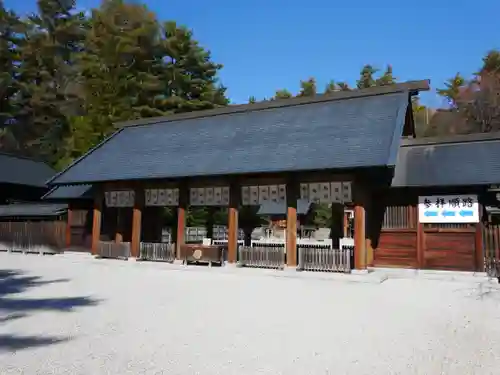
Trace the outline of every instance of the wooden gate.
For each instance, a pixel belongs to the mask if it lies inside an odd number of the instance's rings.
[[[483,228],[483,232],[482,233],[485,263],[485,270],[489,276],[494,277],[500,277],[500,224],[487,223]]]
[[[422,224],[418,222],[416,206],[402,206],[390,206],[386,208],[378,245],[374,250],[374,258],[373,265],[381,267],[396,267],[444,270],[478,271],[483,269],[483,264],[480,226],[473,224]]]

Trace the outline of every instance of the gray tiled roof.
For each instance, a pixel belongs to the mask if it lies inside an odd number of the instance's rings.
[[[409,101],[409,92],[404,91],[340,99],[263,109],[184,119],[123,128],[48,183],[55,184],[91,183],[104,181],[217,175],[350,168],[394,165],[404,124],[404,120]]]
[[[42,199],[47,200],[61,200],[84,199],[92,199],[92,185],[63,185],[61,186],[56,186],[42,197]]]
[[[60,204],[19,203],[7,205],[0,205],[0,217],[36,217],[57,216],[65,213],[68,205]]]
[[[400,148],[392,186],[396,187],[429,186],[456,186],[496,184],[500,183],[500,133],[490,133],[473,135],[457,136],[445,138],[408,140],[404,142]]]
[[[40,161],[36,161],[28,158],[5,154],[0,154],[0,183],[6,183],[31,186],[40,187],[45,187],[47,180],[55,175],[56,171],[46,164]]]
[[[285,215],[287,210],[287,206],[285,202],[277,202],[269,201],[262,204],[261,205],[257,214],[260,215]],[[308,200],[299,199],[297,202],[297,214],[304,215],[308,213],[311,204]]]

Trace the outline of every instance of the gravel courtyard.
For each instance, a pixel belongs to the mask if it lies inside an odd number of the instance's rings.
[[[500,366],[500,288],[464,282],[451,282],[416,279],[390,279],[380,284],[373,284],[262,275],[261,271],[224,272],[219,269],[172,270],[164,265],[93,259],[77,255],[56,257],[0,253],[0,374],[117,374],[287,374],[371,374],[454,374],[498,374]]]

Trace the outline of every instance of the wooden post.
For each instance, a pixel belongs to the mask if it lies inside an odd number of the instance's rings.
[[[239,230],[238,223],[238,211],[240,200],[241,187],[238,183],[234,183],[230,185],[230,199],[228,211],[228,250],[227,259],[228,263],[234,264],[237,260],[238,242],[238,234]]]
[[[97,255],[99,251],[100,234],[101,230],[102,212],[102,195],[99,190],[94,197],[93,217],[92,234],[92,254]]]
[[[367,256],[366,249],[365,232],[366,234],[365,221],[365,209],[362,202],[356,202],[354,209],[354,246],[355,244],[354,255],[355,269],[362,270],[366,269]]]
[[[66,248],[69,248],[71,245],[71,236],[72,230],[71,232],[72,227],[73,215],[73,211],[70,204],[69,206],[68,204],[67,215],[66,231],[65,236],[65,244]]]
[[[421,269],[425,267],[425,260],[424,256],[425,246],[425,237],[424,226],[419,220],[418,207],[418,203],[414,206],[412,206],[414,211],[413,215],[415,219],[417,234],[417,269]]]
[[[297,267],[297,208],[298,190],[296,182],[293,180],[289,180],[286,185],[287,214],[286,231],[286,239],[287,267]]]
[[[142,224],[142,211],[144,204],[144,189],[135,189],[135,198],[132,217],[132,225],[131,244],[130,249],[131,253],[131,257],[138,258],[140,253],[141,230]]]
[[[475,266],[477,272],[484,272],[484,258],[483,237],[484,213],[483,206],[480,204],[478,208],[479,212],[479,221],[476,225],[475,242],[475,258],[476,268]]]
[[[189,205],[189,189],[187,183],[183,182],[179,186],[179,205],[177,209],[177,215],[176,238],[176,258],[179,259],[181,258],[181,247],[185,242],[186,213],[186,211]]]

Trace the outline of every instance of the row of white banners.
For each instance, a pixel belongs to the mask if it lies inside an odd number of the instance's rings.
[[[479,223],[479,205],[477,195],[443,195],[441,196],[420,196],[418,208],[419,222],[424,223]],[[314,202],[327,203],[337,202],[342,203],[352,201],[351,183],[347,182],[319,183],[301,184],[300,198]],[[242,205],[258,205],[268,202],[286,202],[286,185],[266,185],[264,186],[250,186],[242,187]],[[229,202],[229,187],[210,187],[206,188],[190,188],[190,204],[194,206],[227,206]],[[177,206],[179,199],[179,189],[145,189],[145,206]],[[105,193],[105,202],[107,207],[133,207],[135,199],[135,191],[110,191]]]
[[[351,182],[326,182],[322,183],[302,183],[300,186],[300,198],[306,200],[317,203],[343,203],[352,201],[352,193]],[[286,202],[286,185],[281,184],[279,185],[267,185],[245,186],[241,188],[241,203],[244,205],[259,205],[269,202],[281,203]],[[229,186],[215,187],[190,188],[189,203],[193,206],[225,206],[229,205]],[[179,202],[179,188],[168,188],[166,189],[145,189],[145,206],[177,206]],[[131,190],[123,190],[121,191],[111,191],[105,192],[105,203],[107,207],[133,207],[135,199],[135,193]]]

